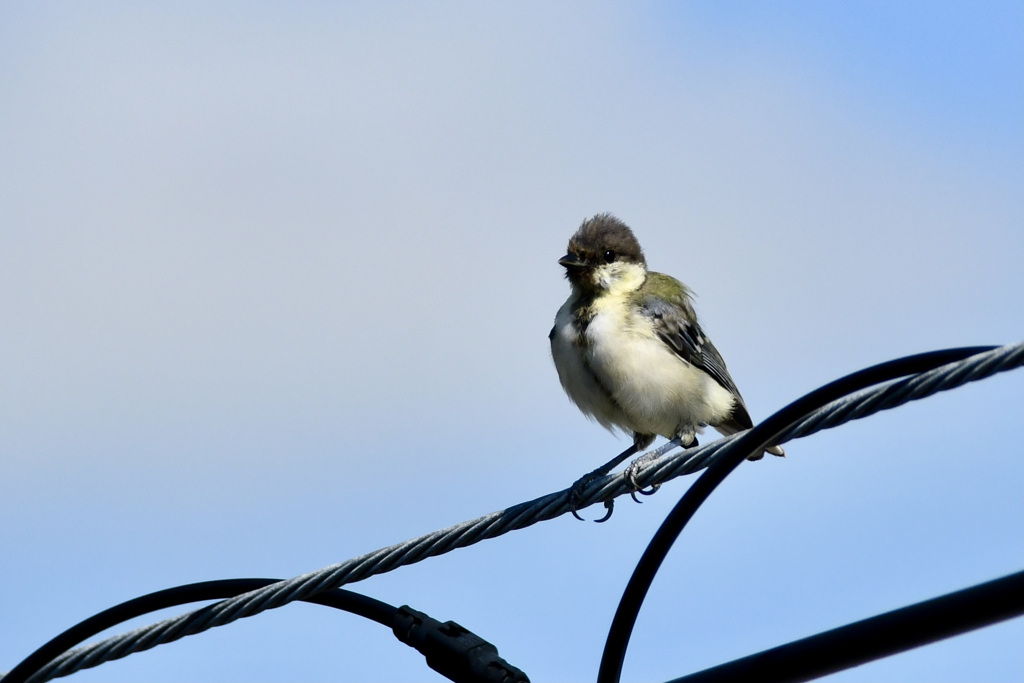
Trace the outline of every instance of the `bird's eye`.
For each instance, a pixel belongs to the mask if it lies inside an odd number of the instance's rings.
[[[616,256],[615,252],[611,250],[606,250],[603,255],[604,259],[606,263],[611,263],[615,260]]]

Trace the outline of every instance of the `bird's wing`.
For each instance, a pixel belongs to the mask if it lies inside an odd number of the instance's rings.
[[[640,311],[652,321],[655,332],[680,358],[705,372],[737,398],[737,405],[742,406],[743,402],[738,389],[730,375],[720,354],[698,324],[692,304],[689,290],[681,283],[669,276],[659,273],[648,273],[648,279],[638,292]]]

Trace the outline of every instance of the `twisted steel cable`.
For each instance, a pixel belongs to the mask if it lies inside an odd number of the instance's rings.
[[[40,683],[213,628],[332,589],[516,530],[570,512],[567,489],[444,529],[226,600],[68,652],[39,670],[29,681]],[[995,349],[840,399],[814,412],[786,432],[779,443],[798,438],[1003,372],[1024,366],[1024,342]],[[721,456],[722,451],[742,435],[734,435],[706,445],[655,460],[640,470],[635,479],[644,486],[660,483],[705,468]],[[621,472],[594,481],[582,494],[581,507],[629,493],[629,484]]]

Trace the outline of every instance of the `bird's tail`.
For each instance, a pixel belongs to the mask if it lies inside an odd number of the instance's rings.
[[[738,432],[753,428],[749,416],[744,409],[738,420],[736,415],[720,424],[713,425],[716,430],[725,436],[729,436]],[[766,448],[763,452],[748,456],[747,460],[759,460],[763,458],[765,452],[780,457],[785,457],[785,450],[780,445],[773,445]],[[747,417],[745,421],[741,421],[743,416]]]

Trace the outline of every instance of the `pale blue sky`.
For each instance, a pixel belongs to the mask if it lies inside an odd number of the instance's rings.
[[[758,420],[826,381],[881,360],[937,348],[1024,339],[1024,11],[1019,3],[628,3],[412,4],[407,3],[13,3],[0,6],[0,520],[0,671],[70,624],[124,599],[185,582],[244,576],[293,576],[567,486],[625,444],[582,417],[560,392],[545,338],[567,288],[556,262],[581,219],[610,210],[634,227],[652,265],[695,288],[699,313]],[[662,680],[1020,569],[1024,558],[1024,399],[1019,371],[790,445],[787,458],[746,464],[719,490],[673,549],[645,605],[626,660],[625,680]],[[355,585],[353,589],[473,628],[536,681],[592,680],[616,602],[645,544],[687,484],[683,479],[638,506],[624,501],[606,526],[561,519]],[[81,681],[436,680],[420,659],[379,626],[317,607],[293,606],[76,675]],[[1021,619],[832,677],[836,681],[1009,681],[1024,678]]]

